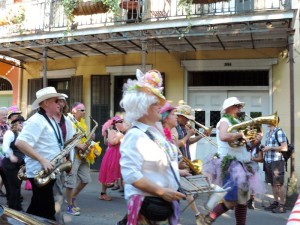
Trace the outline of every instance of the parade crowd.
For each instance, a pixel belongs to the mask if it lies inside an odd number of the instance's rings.
[[[121,221],[115,223],[119,225],[180,225],[180,201],[187,201],[195,216],[195,225],[210,225],[230,209],[235,211],[236,225],[246,225],[247,211],[255,209],[255,199],[264,195],[266,182],[271,184],[275,201],[264,209],[274,213],[286,213],[284,184],[285,162],[281,152],[287,151],[287,135],[278,127],[279,120],[277,116],[270,122],[266,122],[268,130],[263,132],[261,124],[255,124],[255,129],[241,120],[240,115],[246,104],[235,97],[226,98],[220,110],[221,118],[216,125],[216,150],[207,156],[200,175],[207,177],[211,184],[226,189],[226,193],[221,201],[216,202],[205,215],[197,207],[194,194],[185,190],[180,183],[181,177],[197,176],[189,164],[193,161],[190,150],[191,145],[211,135],[210,129],[200,133],[192,124],[196,123],[193,109],[187,104],[172,106],[162,93],[162,78],[159,71],[151,70],[145,73],[137,69],[135,81],[130,79],[123,86],[123,95],[120,105],[124,110],[98,126],[97,122],[91,123],[90,132],[85,121],[87,115],[84,103],[76,102],[69,108],[67,101],[68,96],[62,93],[58,93],[54,87],[46,87],[36,92],[36,98],[30,108],[36,112],[26,119],[22,116],[22,112],[16,106],[0,108],[0,142],[1,148],[0,173],[1,177],[0,195],[7,198],[7,207],[52,220],[64,225],[64,212],[73,216],[80,216],[81,210],[77,202],[83,189],[91,182],[90,165],[94,163],[96,157],[103,153],[103,158],[100,166],[98,179],[100,184],[99,201],[114,201],[107,193],[108,188],[122,192],[127,203],[127,212]],[[22,208],[21,184],[23,180],[32,190],[32,197],[28,209]],[[95,132],[101,132],[107,149],[101,149],[95,137]],[[260,170],[259,163],[263,163],[264,172]],[[265,135],[265,143],[261,143],[263,135]],[[261,177],[265,173],[265,180]]]

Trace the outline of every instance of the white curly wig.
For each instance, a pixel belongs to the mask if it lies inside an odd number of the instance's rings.
[[[136,91],[132,91],[128,92],[125,92],[122,99],[120,103],[120,105],[125,111],[125,120],[131,123],[136,121],[145,115],[147,115],[149,107],[153,104],[159,101],[158,97],[154,96],[155,95],[150,95],[144,92]]]

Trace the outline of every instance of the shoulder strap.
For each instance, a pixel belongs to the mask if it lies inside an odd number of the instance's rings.
[[[279,145],[280,147],[281,145],[281,144],[278,140],[278,131],[282,129],[280,128],[276,130],[275,133],[275,138],[277,142]]]
[[[279,145],[280,147],[281,145],[281,144],[278,140],[278,131],[283,129],[281,128],[280,128],[276,130],[275,133],[275,138],[277,142]],[[286,136],[287,144],[288,145],[289,145],[289,141],[287,137]]]
[[[167,157],[168,163],[175,179],[177,184],[179,187],[179,191],[185,194],[185,192],[182,187],[179,181],[171,164],[171,162],[169,156],[169,154],[168,156],[166,152],[165,152]],[[149,138],[161,147],[157,141],[157,139],[147,130],[145,133]],[[133,126],[132,128],[135,128],[140,129],[137,126]]]

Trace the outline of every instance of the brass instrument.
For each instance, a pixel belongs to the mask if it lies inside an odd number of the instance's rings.
[[[26,172],[26,168],[25,164],[21,166],[18,172],[17,176],[19,180],[27,180]]]
[[[227,129],[227,132],[231,133],[232,132],[235,130],[239,132],[243,132],[246,138],[246,140],[237,140],[229,143],[230,146],[232,147],[236,147],[243,146],[245,143],[246,142],[250,141],[256,138],[257,131],[258,130],[253,128],[263,125],[262,124],[274,125],[273,126],[277,127],[278,125],[278,118],[277,113],[274,114],[269,116],[259,117],[252,119],[248,121],[242,122],[238,124],[232,126]]]
[[[191,171],[193,175],[197,175],[201,174],[202,169],[203,165],[202,161],[198,159],[192,161],[187,158],[184,156],[182,156],[183,161],[185,162]]]
[[[70,161],[63,162],[64,159],[70,152],[80,141],[85,135],[85,133],[81,132],[77,132],[60,153],[51,160],[51,163],[54,165],[52,170],[48,172],[44,169],[39,172],[38,173],[34,178],[35,184],[40,187],[44,186],[45,185],[51,181],[51,179],[55,179],[60,172],[71,170],[72,164]]]
[[[210,138],[206,135],[198,130],[192,126],[190,122],[194,122],[197,125],[205,130],[205,132],[209,133],[210,134],[212,130],[212,127],[209,128],[199,123],[194,120],[189,120],[191,121],[188,121],[186,126],[190,129],[192,129],[199,135],[215,147],[217,148],[218,147],[216,142],[215,142]]]
[[[18,211],[11,209],[2,205],[0,205],[0,221],[4,222],[4,224],[14,224],[12,222],[20,221],[19,222],[20,224],[33,225],[39,225],[52,224],[56,224],[55,221],[48,221],[47,219],[43,218],[40,219],[42,220],[39,220],[31,215],[30,214],[22,213]],[[6,219],[9,221],[6,223],[6,222],[1,220],[1,219],[4,214],[5,218]],[[12,220],[13,219],[15,220]]]
[[[79,155],[82,159],[87,157],[86,156],[90,153],[92,146],[96,143],[92,140],[94,135],[94,134],[98,126],[97,120],[96,122],[92,117],[90,117],[93,121],[95,124],[94,128],[91,131],[86,139],[85,144],[87,146],[86,149],[82,150],[79,150],[78,155],[79,153]]]

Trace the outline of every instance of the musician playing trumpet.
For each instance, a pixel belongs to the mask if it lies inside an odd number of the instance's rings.
[[[197,136],[195,136],[195,130],[187,126],[188,121],[190,120],[194,121],[196,119],[195,118],[192,114],[192,109],[190,106],[186,105],[179,105],[176,110],[178,124],[176,127],[176,131],[172,133],[175,137],[177,146],[178,146],[183,156],[184,156],[190,160],[191,160],[190,149],[189,150],[190,145],[195,143],[199,141],[202,137],[201,135]],[[209,136],[210,134],[205,131],[204,135]]]

